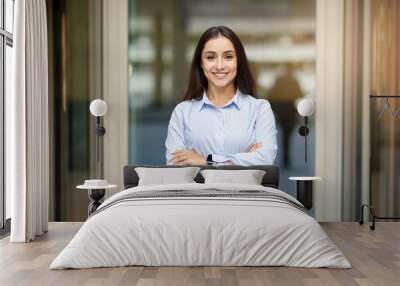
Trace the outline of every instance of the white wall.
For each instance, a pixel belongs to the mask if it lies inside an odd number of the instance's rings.
[[[315,216],[318,221],[341,221],[342,173],[342,140],[343,128],[342,124],[343,116],[343,46],[344,0],[329,1],[321,0],[317,0],[316,31],[316,110],[315,119],[316,137],[315,135],[316,153],[316,175],[322,177],[321,181],[317,182],[315,190]]]

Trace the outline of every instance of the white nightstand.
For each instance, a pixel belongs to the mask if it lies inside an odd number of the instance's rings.
[[[289,177],[289,180],[296,181],[296,196],[297,200],[303,204],[306,209],[310,210],[313,206],[313,182],[322,179],[319,177]]]
[[[116,186],[118,185],[109,184],[101,186],[97,186],[93,185],[83,184],[84,185],[79,185],[75,188],[80,189],[84,189],[88,191],[88,195],[91,201],[88,207],[88,216],[90,216],[101,204],[103,200],[105,193],[106,189],[110,189],[118,187]]]

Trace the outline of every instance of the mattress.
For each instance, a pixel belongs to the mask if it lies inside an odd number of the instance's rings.
[[[91,217],[85,222],[72,240],[52,262],[50,269],[109,267],[137,265],[152,266],[277,266],[351,268],[350,264],[343,254],[315,220],[296,199],[277,189],[261,186],[233,184],[193,184],[142,186],[128,189],[114,195],[105,201]]]

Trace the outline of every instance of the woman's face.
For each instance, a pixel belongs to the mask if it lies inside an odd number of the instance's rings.
[[[205,45],[203,49],[202,54],[201,66],[203,70],[204,74],[208,81],[208,86],[213,85],[214,87],[223,88],[231,86],[229,85],[234,85],[234,80],[236,76],[237,72],[237,59],[235,49],[231,41],[223,36],[219,36],[216,38],[210,39]]]

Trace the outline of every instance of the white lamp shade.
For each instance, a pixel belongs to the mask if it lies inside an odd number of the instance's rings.
[[[106,114],[107,110],[107,105],[104,100],[98,99],[94,99],[90,104],[90,112],[95,116],[103,116]]]
[[[312,100],[308,99],[303,99],[298,103],[297,108],[297,110],[300,115],[304,117],[306,117],[311,116],[314,112],[314,104]]]

